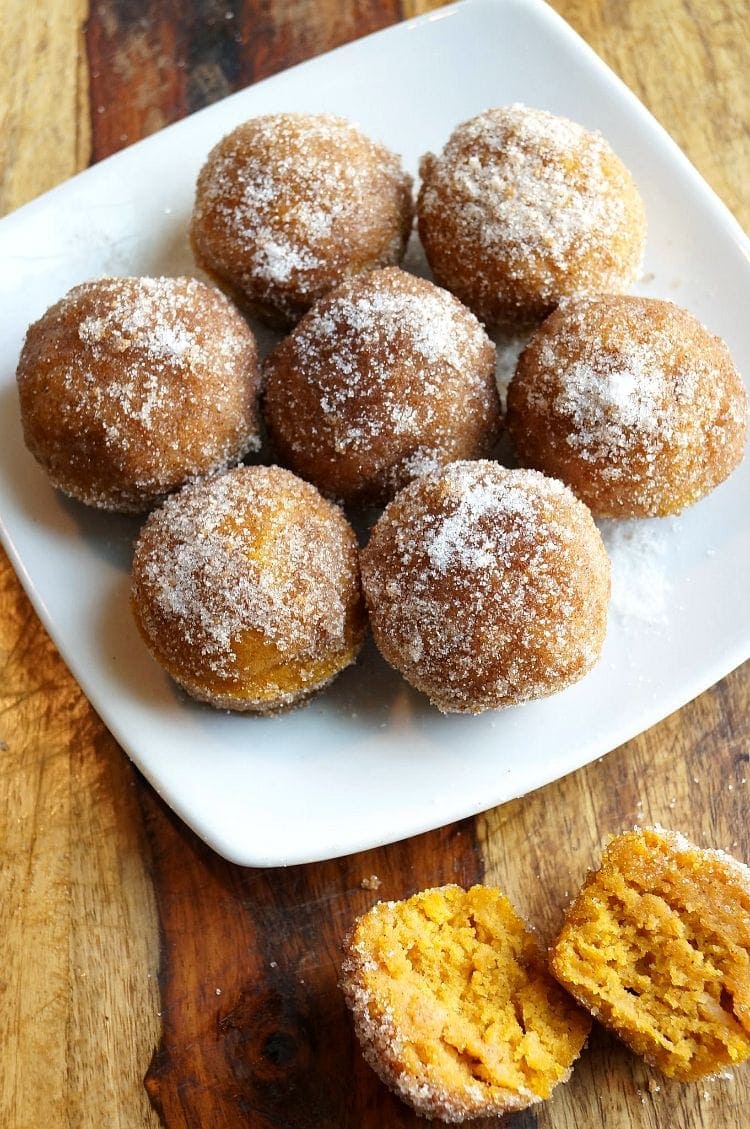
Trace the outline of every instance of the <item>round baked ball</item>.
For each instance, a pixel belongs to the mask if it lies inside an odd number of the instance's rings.
[[[414,217],[410,178],[403,170],[399,158],[344,119],[326,114],[282,113],[255,118],[236,128],[212,150],[199,176],[191,229],[192,244],[197,262],[245,308],[273,324],[288,325],[294,322],[320,297],[345,278],[362,271],[401,262]]]
[[[743,456],[747,426],[747,395],[724,342],[709,333],[689,312],[663,300],[621,295],[568,301],[546,320],[521,356],[508,393],[508,427],[521,462],[563,480],[600,517],[656,516],[676,513],[710,492],[732,472]]]
[[[270,438],[281,461],[331,496],[352,503],[384,501],[416,476],[456,459],[478,457],[490,452],[502,424],[495,375],[495,349],[476,318],[447,291],[397,268],[388,268],[351,279],[319,302],[267,359],[264,374],[264,412]]]
[[[133,562],[132,609],[142,636],[160,665],[193,696],[218,708],[242,711],[274,712],[302,701],[329,682],[357,657],[364,631],[355,535],[339,508],[322,498],[316,489],[280,467],[244,466],[186,488],[149,516],[137,543]]]
[[[78,285],[29,328],[16,374],[26,443],[55,486],[87,505],[124,512],[144,511],[189,480],[226,469],[259,447],[258,393],[260,374],[255,339],[243,319],[221,292],[192,278],[107,278]]]
[[[418,201],[419,233],[437,283],[448,287],[487,324],[509,324],[539,321],[566,295],[624,291],[636,276],[641,263],[645,239],[645,207],[630,174],[602,136],[566,119],[520,105],[488,110],[457,127],[440,156],[426,155],[421,162],[422,185]]]
[[[362,583],[374,638],[383,656],[443,712],[473,713],[510,706],[557,692],[580,679],[596,664],[605,636],[610,585],[609,562],[599,533],[587,508],[560,482],[529,470],[509,470],[489,461],[454,463],[407,486],[386,508],[361,555]]]
[[[358,919],[345,940],[341,984],[365,1058],[385,1083],[423,1116],[456,1122],[522,1109],[549,1097],[554,1087],[567,1079],[585,1041],[592,1021],[551,978],[539,942],[500,890],[477,885],[468,890],[451,885],[421,892],[402,902],[380,902]]]

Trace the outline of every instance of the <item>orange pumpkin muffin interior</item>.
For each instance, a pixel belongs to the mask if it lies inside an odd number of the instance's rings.
[[[421,1114],[455,1122],[524,1107],[548,1097],[554,1085],[565,1080],[587,1037],[590,1022],[549,975],[537,941],[501,891],[477,885],[468,890],[452,885],[422,892],[405,901],[379,903],[357,921],[345,944],[342,985],[366,1059],[385,1083]]]
[[[567,989],[631,1047],[668,1076],[684,1081],[693,1080],[750,1057],[750,870],[723,852],[696,848],[680,835],[649,828],[635,830],[613,839],[605,850],[599,870],[591,873],[567,913],[563,928],[551,951],[552,972]]]

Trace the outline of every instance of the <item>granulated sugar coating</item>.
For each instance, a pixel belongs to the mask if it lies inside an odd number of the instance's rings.
[[[591,669],[599,655],[605,636],[610,583],[608,558],[590,513],[563,484],[533,471],[511,471],[489,461],[456,462],[406,487],[386,508],[361,556],[362,582],[374,637],[384,657],[444,712],[479,712],[549,695],[577,681]]]
[[[322,498],[316,489],[280,467],[242,467],[184,489],[149,517],[136,546],[133,565],[132,608],[140,631],[158,661],[190,694],[219,708],[267,713],[296,703],[322,687],[356,658],[364,631],[355,535],[339,508]]]
[[[351,274],[401,262],[411,228],[413,213],[411,181],[395,154],[364,136],[354,125],[337,116],[285,113],[258,117],[236,128],[212,150],[199,176],[190,236],[197,261],[248,310],[274,324],[287,325],[296,321],[318,298]]]
[[[521,323],[540,320],[566,295],[622,291],[634,280],[641,264],[645,239],[645,210],[630,174],[603,137],[569,120],[518,104],[485,112],[457,127],[440,156],[426,155],[421,162],[422,185],[417,206],[420,236],[436,281],[450,289],[487,324]]]
[[[669,551],[679,534],[675,522],[669,519],[648,519],[628,521],[600,519],[597,523],[612,566],[612,590],[610,614],[616,616],[624,625],[640,631],[666,624],[674,600],[674,579],[669,564]]]
[[[606,1026],[668,1076],[685,1082],[701,1078],[750,1058],[750,869],[722,851],[698,848],[681,835],[657,828],[637,828],[613,839],[605,848],[600,868],[591,872],[566,914],[564,926],[550,953],[553,974]]]
[[[57,487],[86,504],[110,510],[143,511],[189,480],[228,468],[259,446],[257,398],[260,377],[255,339],[240,315],[220,291],[190,278],[105,278],[75,287],[28,330],[17,374],[25,441]]]
[[[380,902],[357,921],[345,941],[341,984],[365,1058],[381,1079],[420,1114],[454,1123],[523,1108],[547,1098],[556,1084],[565,1081],[585,1042],[591,1021],[550,977],[538,942],[500,890],[479,886],[466,890],[453,885],[424,891],[402,902]]]
[[[409,481],[452,460],[487,455],[496,440],[501,425],[499,399],[494,378],[494,347],[475,317],[448,292],[396,268],[387,268],[351,279],[319,302],[271,355],[265,365],[264,410],[270,437],[281,461],[318,486],[324,493],[348,502],[384,501]]]
[[[606,296],[567,301],[546,320],[522,355],[508,393],[508,428],[520,461],[562,479],[600,517],[660,516],[678,512],[710,492],[732,472],[743,457],[747,425],[747,396],[724,342],[712,335],[688,312],[666,301],[628,296]]]

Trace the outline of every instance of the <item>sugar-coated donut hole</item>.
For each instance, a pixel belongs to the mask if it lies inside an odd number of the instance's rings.
[[[136,545],[133,566],[132,607],[141,634],[157,660],[190,694],[219,708],[268,713],[293,705],[317,691],[357,657],[364,630],[355,535],[339,508],[323,498],[314,487],[280,467],[241,467],[183,490],[150,516]]]
[[[461,462],[419,479],[401,491],[386,508],[361,555],[362,583],[374,638],[384,657],[444,712],[480,712],[545,696],[571,685],[590,670],[598,658],[605,636],[610,584],[609,562],[590,512],[562,483],[533,471],[511,471],[489,461]]]
[[[730,474],[743,457],[746,434],[747,396],[725,344],[706,330],[691,314],[669,302],[630,296],[605,296],[567,301],[544,322],[520,358],[508,392],[508,428],[520,461],[561,479],[600,517],[658,516],[675,513],[709,493]]]
[[[352,503],[384,501],[418,475],[454,459],[478,457],[489,453],[501,427],[500,408],[494,372],[495,349],[477,319],[448,292],[394,267],[372,272],[350,280],[319,301],[265,362],[263,408],[271,442],[280,461],[317,485],[325,494]]]
[[[520,105],[487,110],[456,128],[440,156],[425,155],[420,166],[422,182],[417,205],[420,236],[436,281],[449,288],[487,324],[514,324],[540,321],[566,295],[622,291],[634,280],[641,263],[645,238],[645,209],[631,175],[602,136],[564,118]]]
[[[17,372],[25,441],[56,487],[84,503],[104,509],[136,512],[146,510],[189,480],[226,469],[260,446],[257,400],[260,376],[255,338],[241,316],[219,290],[191,278],[106,278],[78,285],[29,328]]]
[[[274,325],[292,325],[316,300],[348,276],[401,261],[414,218],[410,179],[397,156],[368,138],[352,123],[329,114],[282,113],[257,117],[237,127],[213,148],[200,172],[191,227],[191,239],[196,261],[246,309]]]

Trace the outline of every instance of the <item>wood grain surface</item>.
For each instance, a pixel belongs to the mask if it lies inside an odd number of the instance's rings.
[[[339,940],[354,915],[380,896],[393,898],[441,881],[496,881],[547,938],[606,836],[640,820],[657,821],[749,859],[750,667],[746,666],[654,729],[584,770],[485,815],[400,844],[335,862],[273,871],[244,871],[217,858],[172,815],[128,763],[81,694],[32,611],[5,557],[0,566],[0,859],[0,1128],[95,1127],[370,1129],[423,1124],[382,1088],[361,1061],[335,984]],[[9,211],[97,159],[242,86],[370,31],[439,5],[428,0],[335,3],[331,0],[110,0],[5,1],[0,59],[0,211]],[[746,187],[750,173],[750,13],[746,0],[558,0],[554,5],[642,98],[747,228],[750,210]],[[694,1087],[669,1084],[598,1029],[571,1080],[543,1107],[505,1119],[507,1126],[743,1129],[750,1124],[750,1068]],[[382,881],[377,894],[360,883],[373,873]]]

